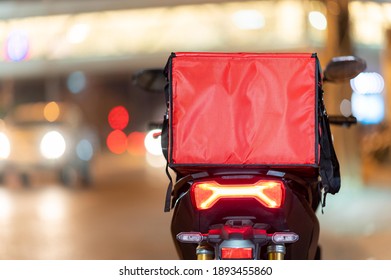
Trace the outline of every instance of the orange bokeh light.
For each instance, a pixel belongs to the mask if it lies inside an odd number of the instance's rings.
[[[57,103],[55,102],[49,102],[44,108],[44,116],[49,122],[53,122],[57,120],[59,118],[60,114],[60,109]]]
[[[140,155],[144,155],[146,151],[144,144],[144,141],[146,134],[141,132],[133,132],[129,134],[127,140],[127,149],[129,153],[129,154],[138,156]]]
[[[116,154],[120,154],[124,153],[127,149],[127,138],[126,134],[122,131],[117,129],[118,130],[113,130],[108,136],[106,140],[106,143],[108,148],[111,152]]]

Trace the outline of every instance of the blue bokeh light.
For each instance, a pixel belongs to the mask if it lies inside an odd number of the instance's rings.
[[[76,72],[72,72],[68,77],[67,82],[67,86],[70,92],[71,92],[74,94],[78,94],[84,90],[86,86],[87,81],[84,73],[80,71],[74,71]]]
[[[353,115],[357,118],[357,121],[364,125],[377,124],[383,120],[385,116],[384,99],[382,94],[362,94],[353,92],[352,97],[352,111]]]
[[[10,33],[6,42],[6,55],[9,60],[17,62],[21,61],[26,59],[28,55],[30,46],[29,39],[27,33],[21,30],[17,30]]]

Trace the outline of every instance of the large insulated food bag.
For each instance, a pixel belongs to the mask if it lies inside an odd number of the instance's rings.
[[[321,95],[321,82],[317,54],[305,53],[224,53],[179,52],[170,54],[165,71],[168,82],[166,89],[167,103],[168,107],[163,135],[163,149],[170,168],[183,175],[205,170],[224,169],[261,169],[259,168],[298,170],[318,170],[321,156],[320,137],[322,133],[320,126],[323,113]]]

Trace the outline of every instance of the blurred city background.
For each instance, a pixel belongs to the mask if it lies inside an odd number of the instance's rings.
[[[335,55],[357,55],[367,61],[367,71],[348,83],[325,85],[325,99],[329,114],[355,115],[359,123],[353,127],[333,127],[334,142],[342,169],[342,187],[339,194],[328,197],[324,213],[319,212],[321,228],[321,243],[324,259],[391,259],[391,70],[391,1],[307,0],[252,1],[208,0],[127,0],[53,0],[15,1],[0,1],[0,259],[177,259],[169,231],[171,214],[163,212],[166,188],[165,162],[160,152],[158,140],[151,135],[163,118],[165,107],[163,93],[145,91],[134,85],[132,76],[143,68],[163,68],[171,52],[182,51],[275,52],[317,52],[323,66]]]

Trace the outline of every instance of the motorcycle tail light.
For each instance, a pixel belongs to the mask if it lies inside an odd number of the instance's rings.
[[[251,248],[222,248],[221,251],[221,258],[224,259],[252,259],[253,257],[253,249]]]
[[[263,205],[269,208],[278,208],[282,205],[284,194],[284,185],[282,181],[274,180],[261,180],[253,184],[239,184],[223,185],[213,181],[198,182],[194,183],[191,190],[194,203],[198,210],[205,210],[214,206],[216,202],[222,199],[236,199],[248,198],[255,199]]]

